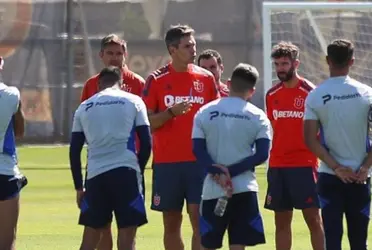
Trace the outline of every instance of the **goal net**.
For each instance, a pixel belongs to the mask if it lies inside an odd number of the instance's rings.
[[[351,70],[350,75],[356,79],[368,85],[372,85],[372,3],[328,3],[309,3],[288,3],[287,7],[285,3],[274,2],[276,3],[264,3],[263,10],[264,38],[264,89],[265,93],[277,81],[277,77],[271,62],[270,57],[271,47],[275,44],[281,41],[290,41],[297,45],[300,49],[300,59],[301,63],[299,69],[299,74],[317,85],[328,77],[328,67],[325,60],[326,50],[328,43],[337,38],[343,38],[351,40],[355,46],[355,63]]]

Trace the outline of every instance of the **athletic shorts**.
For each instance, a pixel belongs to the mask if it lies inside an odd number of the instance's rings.
[[[112,217],[114,212],[118,227],[119,228],[123,228],[143,225],[147,223],[147,218],[144,203],[143,196],[140,191],[141,179],[140,174],[132,168],[125,167],[121,167],[108,171],[93,178],[86,180],[86,189],[81,206],[81,212],[78,224],[93,228],[103,228],[112,221]]]
[[[3,201],[11,199],[15,197],[20,193],[21,189],[27,185],[28,181],[26,177],[24,176],[19,176],[19,177],[8,175],[0,175],[0,201]]]
[[[182,163],[171,163],[153,164],[153,171],[152,196],[152,202],[151,209],[158,211],[182,211],[185,199],[188,204],[200,204],[201,199],[202,187],[205,175],[205,169],[201,167],[195,162],[184,162]]]
[[[202,246],[209,249],[214,249],[221,248],[225,231],[228,230],[229,245],[236,245],[253,246],[265,243],[265,238],[262,218],[259,212],[259,207],[256,192],[243,192],[245,193],[234,194],[228,202],[224,215],[221,217],[215,215],[214,210],[218,199],[208,200],[203,200],[201,204],[200,230]]]
[[[317,176],[315,168],[309,167],[271,168],[268,169],[267,178],[268,184],[267,193],[265,201],[265,208],[270,210],[279,211],[290,211],[294,209],[304,209],[314,207],[319,208],[319,202],[316,190],[316,176]]]

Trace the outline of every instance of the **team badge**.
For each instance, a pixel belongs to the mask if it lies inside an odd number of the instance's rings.
[[[154,206],[159,206],[160,205],[161,197],[157,194],[155,194],[153,198],[153,202]]]
[[[300,97],[298,97],[294,99],[294,107],[298,109],[302,109],[304,106],[304,102],[305,102],[304,98]]]
[[[268,194],[266,200],[266,204],[269,205],[271,204],[272,200],[272,198],[270,194]]]
[[[193,84],[195,91],[200,92],[198,93],[203,92],[204,87],[203,83],[198,80],[197,80],[193,82]]]

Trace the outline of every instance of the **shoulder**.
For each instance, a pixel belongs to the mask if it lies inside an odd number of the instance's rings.
[[[222,99],[217,99],[215,100],[210,102],[202,106],[199,110],[197,114],[200,116],[203,116],[208,113],[208,115],[210,111],[215,110],[220,103]]]
[[[18,88],[14,86],[7,86],[6,92],[11,96],[15,97],[20,98],[20,92]]]
[[[284,83],[280,82],[276,84],[268,90],[266,94],[266,98],[268,98],[272,96],[282,89],[283,89],[283,84]]]
[[[212,78],[210,77],[214,78],[212,73],[209,71],[201,67],[194,64],[190,64],[189,66],[190,72],[194,75],[203,76],[201,77]]]
[[[148,79],[157,80],[157,81],[163,78],[170,73],[170,70],[169,65],[166,65],[154,71],[149,75]]]
[[[138,74],[128,69],[127,68],[124,72],[123,79],[124,77],[124,81],[127,80],[129,80],[133,82],[134,83],[143,85],[145,82],[144,78]]]
[[[317,86],[308,80],[304,78],[303,78],[300,83],[299,85],[299,89],[307,93],[308,93],[315,89],[316,87]]]
[[[88,79],[87,80],[84,85],[84,87],[87,87],[93,84],[96,84],[98,81],[98,77],[99,75],[97,74],[93,76]]]

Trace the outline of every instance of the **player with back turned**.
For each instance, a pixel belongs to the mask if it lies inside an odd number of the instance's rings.
[[[268,91],[266,95],[266,100],[267,114],[271,122],[273,129],[273,139],[272,148],[270,154],[269,167],[267,175],[268,187],[265,203],[265,208],[275,211],[275,241],[277,250],[291,249],[292,241],[291,225],[294,208],[302,210],[305,221],[310,231],[311,239],[311,243],[314,250],[324,250],[324,234],[319,209],[319,203],[316,191],[316,171],[318,164],[317,157],[309,150],[305,144],[303,133],[303,126],[304,106],[305,100],[310,91],[314,89],[314,85],[307,80],[298,75],[297,70],[299,66],[299,51],[298,47],[289,42],[281,42],[273,47],[271,56],[273,60],[277,75],[281,82],[277,84]]]
[[[126,41],[122,40],[115,34],[110,34],[101,39],[101,48],[99,53],[102,63],[106,66],[115,66],[121,68],[122,77],[122,81],[123,81],[120,85],[121,89],[139,96],[141,96],[145,80],[142,77],[128,69],[127,65],[125,63],[125,59],[128,53],[128,47]],[[98,92],[98,82],[99,74],[96,74],[87,80],[83,88],[81,96],[81,103],[91,97]],[[109,223],[106,228],[102,229],[101,239],[97,250],[109,250],[113,248],[113,244],[111,228],[111,223]],[[144,177],[143,181],[144,195],[145,193]],[[138,139],[137,141],[136,147],[138,150]]]
[[[319,85],[316,89],[311,92],[306,100],[304,126],[306,142],[311,151],[322,160],[319,169],[318,189],[325,232],[326,249],[337,250],[342,250],[343,218],[345,214],[347,225],[350,250],[367,250],[367,241],[370,212],[371,193],[370,188],[370,169],[372,165],[371,140],[369,133],[372,123],[372,88],[355,80],[349,76],[350,69],[354,62],[354,46],[352,42],[339,38],[328,45],[326,59],[329,67],[330,77]],[[317,136],[320,130],[320,142]]]
[[[114,211],[118,229],[118,250],[132,249],[135,236],[138,227],[147,223],[146,215],[140,177],[151,153],[151,137],[148,117],[145,104],[139,96],[120,90],[122,76],[121,69],[111,66],[103,69],[99,75],[99,92],[81,104],[75,112],[70,147],[70,161],[74,184],[77,195],[77,203],[81,210],[79,224],[84,225],[84,233],[80,249],[96,249],[99,241],[101,232],[111,221]],[[86,140],[88,147],[88,159],[87,178],[84,189],[81,167],[81,151]],[[140,147],[137,154],[135,146],[135,135],[134,130],[137,134],[140,142]]]
[[[192,151],[191,131],[194,116],[201,106],[219,97],[214,78],[210,72],[193,64],[196,54],[196,43],[193,35],[195,30],[186,25],[178,25],[170,28],[166,33],[165,42],[172,61],[165,66],[153,72],[147,80],[143,96],[145,102],[147,106],[153,137],[154,146],[153,153],[153,172],[152,209],[163,213],[164,233],[164,249],[169,250],[183,250],[184,246],[181,236],[182,212],[185,198],[187,205],[187,211],[189,215],[193,231],[192,242],[192,250],[200,249],[199,222],[199,208],[203,178],[205,173],[204,169],[198,165]]]
[[[229,96],[211,102],[200,109],[194,118],[193,133],[193,151],[199,163],[207,168],[208,174],[204,180],[201,208],[201,220],[200,231],[202,239],[202,247],[209,250],[221,248],[224,235],[227,228],[230,249],[239,250],[244,250],[246,246],[252,246],[265,243],[264,230],[257,199],[258,185],[255,175],[255,167],[266,161],[269,155],[271,138],[271,125],[265,113],[248,101],[254,93],[256,83],[259,76],[258,71],[253,66],[245,64],[239,64],[234,70],[231,77],[230,92]],[[255,144],[255,151],[251,146]]]
[[[27,178],[20,173],[17,157],[15,137],[22,138],[24,133],[24,118],[21,106],[20,92],[16,87],[7,85],[0,81],[0,146],[1,144],[0,151],[0,249],[8,250],[15,249],[15,245],[19,213],[20,199],[20,194],[21,190],[27,183]],[[4,62],[2,57],[0,57],[0,73],[3,68]]]

